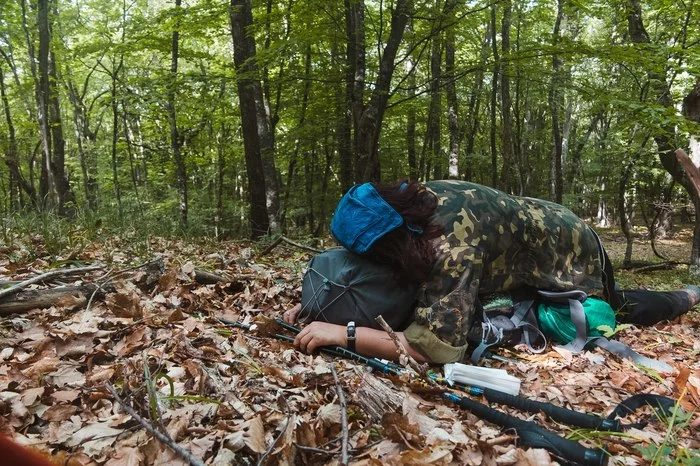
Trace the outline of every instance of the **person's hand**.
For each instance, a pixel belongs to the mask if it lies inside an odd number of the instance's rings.
[[[297,317],[301,310],[301,304],[298,304],[283,313],[283,319],[286,323],[290,325],[294,325],[296,321]]]
[[[295,338],[294,345],[302,351],[307,353],[311,353],[317,349],[324,346],[341,346],[346,347],[347,331],[345,326],[316,321],[305,326]]]

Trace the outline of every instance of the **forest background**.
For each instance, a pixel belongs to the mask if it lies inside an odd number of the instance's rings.
[[[700,198],[673,151],[683,147],[698,166],[700,150],[693,136],[700,134],[700,7],[695,1],[641,0],[514,2],[510,0],[458,2],[454,0],[415,1],[233,0],[114,1],[80,0],[1,0],[0,5],[0,148],[5,163],[0,166],[0,205],[3,211],[3,231],[42,229],[48,241],[70,241],[72,225],[100,226],[139,237],[152,234],[186,234],[226,239],[278,234],[323,236],[337,200],[352,184],[365,181],[466,179],[518,194],[555,200],[601,225],[619,224],[631,243],[631,226],[644,223],[653,235],[668,232],[674,213],[690,223]],[[700,227],[696,224],[690,263],[700,265]]]

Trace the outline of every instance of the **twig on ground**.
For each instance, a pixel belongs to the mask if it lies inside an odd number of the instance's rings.
[[[349,436],[347,418],[347,407],[345,397],[338,377],[334,367],[334,363],[330,362],[329,367],[334,379],[337,394],[340,406],[341,414],[341,430],[342,434],[341,451],[341,465],[347,466],[349,462],[348,447],[348,440]]]
[[[287,403],[286,398],[282,394],[282,399],[285,404],[285,411],[287,416],[284,428],[280,432],[273,440],[271,444],[258,461],[257,466],[263,466],[267,457],[271,454],[275,446],[279,440],[285,433],[289,427],[290,423],[292,420],[292,414],[288,404]]]
[[[144,377],[148,395],[150,412],[152,417],[151,421],[156,423],[162,432],[166,432],[165,426],[163,425],[162,418],[162,414],[158,402],[158,398],[151,375],[150,369],[148,363],[148,358],[145,352],[142,354],[144,369]]]
[[[381,315],[378,315],[375,319],[389,335],[401,356],[405,357],[406,360],[411,369],[415,370],[418,374],[422,376],[426,374],[428,369],[427,365],[419,363],[410,355],[401,341],[393,330]],[[437,385],[437,383],[429,377],[423,377],[430,385]]]
[[[102,266],[94,265],[93,266],[55,270],[41,274],[32,278],[22,281],[10,287],[0,291],[0,298],[16,293],[27,286],[59,276],[62,276],[91,271],[102,268]]]
[[[321,250],[308,246],[301,244],[291,240],[284,236],[280,236],[267,247],[259,253],[259,256],[263,256],[267,254],[271,251],[277,246],[283,242],[298,248],[317,254],[322,252]]]
[[[188,450],[176,443],[168,434],[160,432],[151,425],[144,419],[136,413],[134,409],[123,400],[119,396],[112,384],[107,381],[106,387],[112,395],[117,403],[135,420],[146,430],[159,440],[161,442],[170,448],[188,462],[191,466],[204,466],[204,464],[201,460],[197,458]]]

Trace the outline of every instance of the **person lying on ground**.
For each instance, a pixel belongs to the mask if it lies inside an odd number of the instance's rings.
[[[464,360],[468,350],[467,335],[478,319],[479,300],[496,293],[529,290],[565,291],[578,290],[607,301],[616,310],[618,322],[647,326],[680,316],[700,302],[700,288],[692,285],[678,291],[617,290],[610,261],[596,233],[570,210],[549,201],[510,195],[492,188],[468,182],[450,180],[386,185],[367,183],[352,187],[339,202],[331,223],[331,233],[344,248],[365,260],[387,267],[396,276],[379,278],[386,291],[403,288],[416,291],[413,305],[388,307],[388,317],[402,323],[396,333],[412,357],[422,362],[444,363]],[[384,330],[370,324],[354,329],[355,341],[349,341],[345,322],[328,323],[317,315],[304,314],[300,303],[284,313],[283,320],[293,325],[301,315],[308,323],[295,338],[295,346],[309,353],[323,346],[354,344],[356,351],[366,356],[396,360],[398,352]],[[324,313],[332,312],[333,302]]]

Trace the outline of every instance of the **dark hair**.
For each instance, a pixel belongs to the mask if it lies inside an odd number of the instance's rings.
[[[385,200],[404,218],[405,222],[401,227],[388,233],[374,243],[369,251],[369,255],[379,262],[389,265],[397,272],[401,281],[405,283],[417,284],[426,280],[432,268],[435,257],[435,252],[432,240],[443,233],[443,226],[430,223],[438,204],[438,199],[434,194],[418,183],[401,182],[391,185],[372,184],[380,195]],[[414,230],[423,230],[420,234]]]

